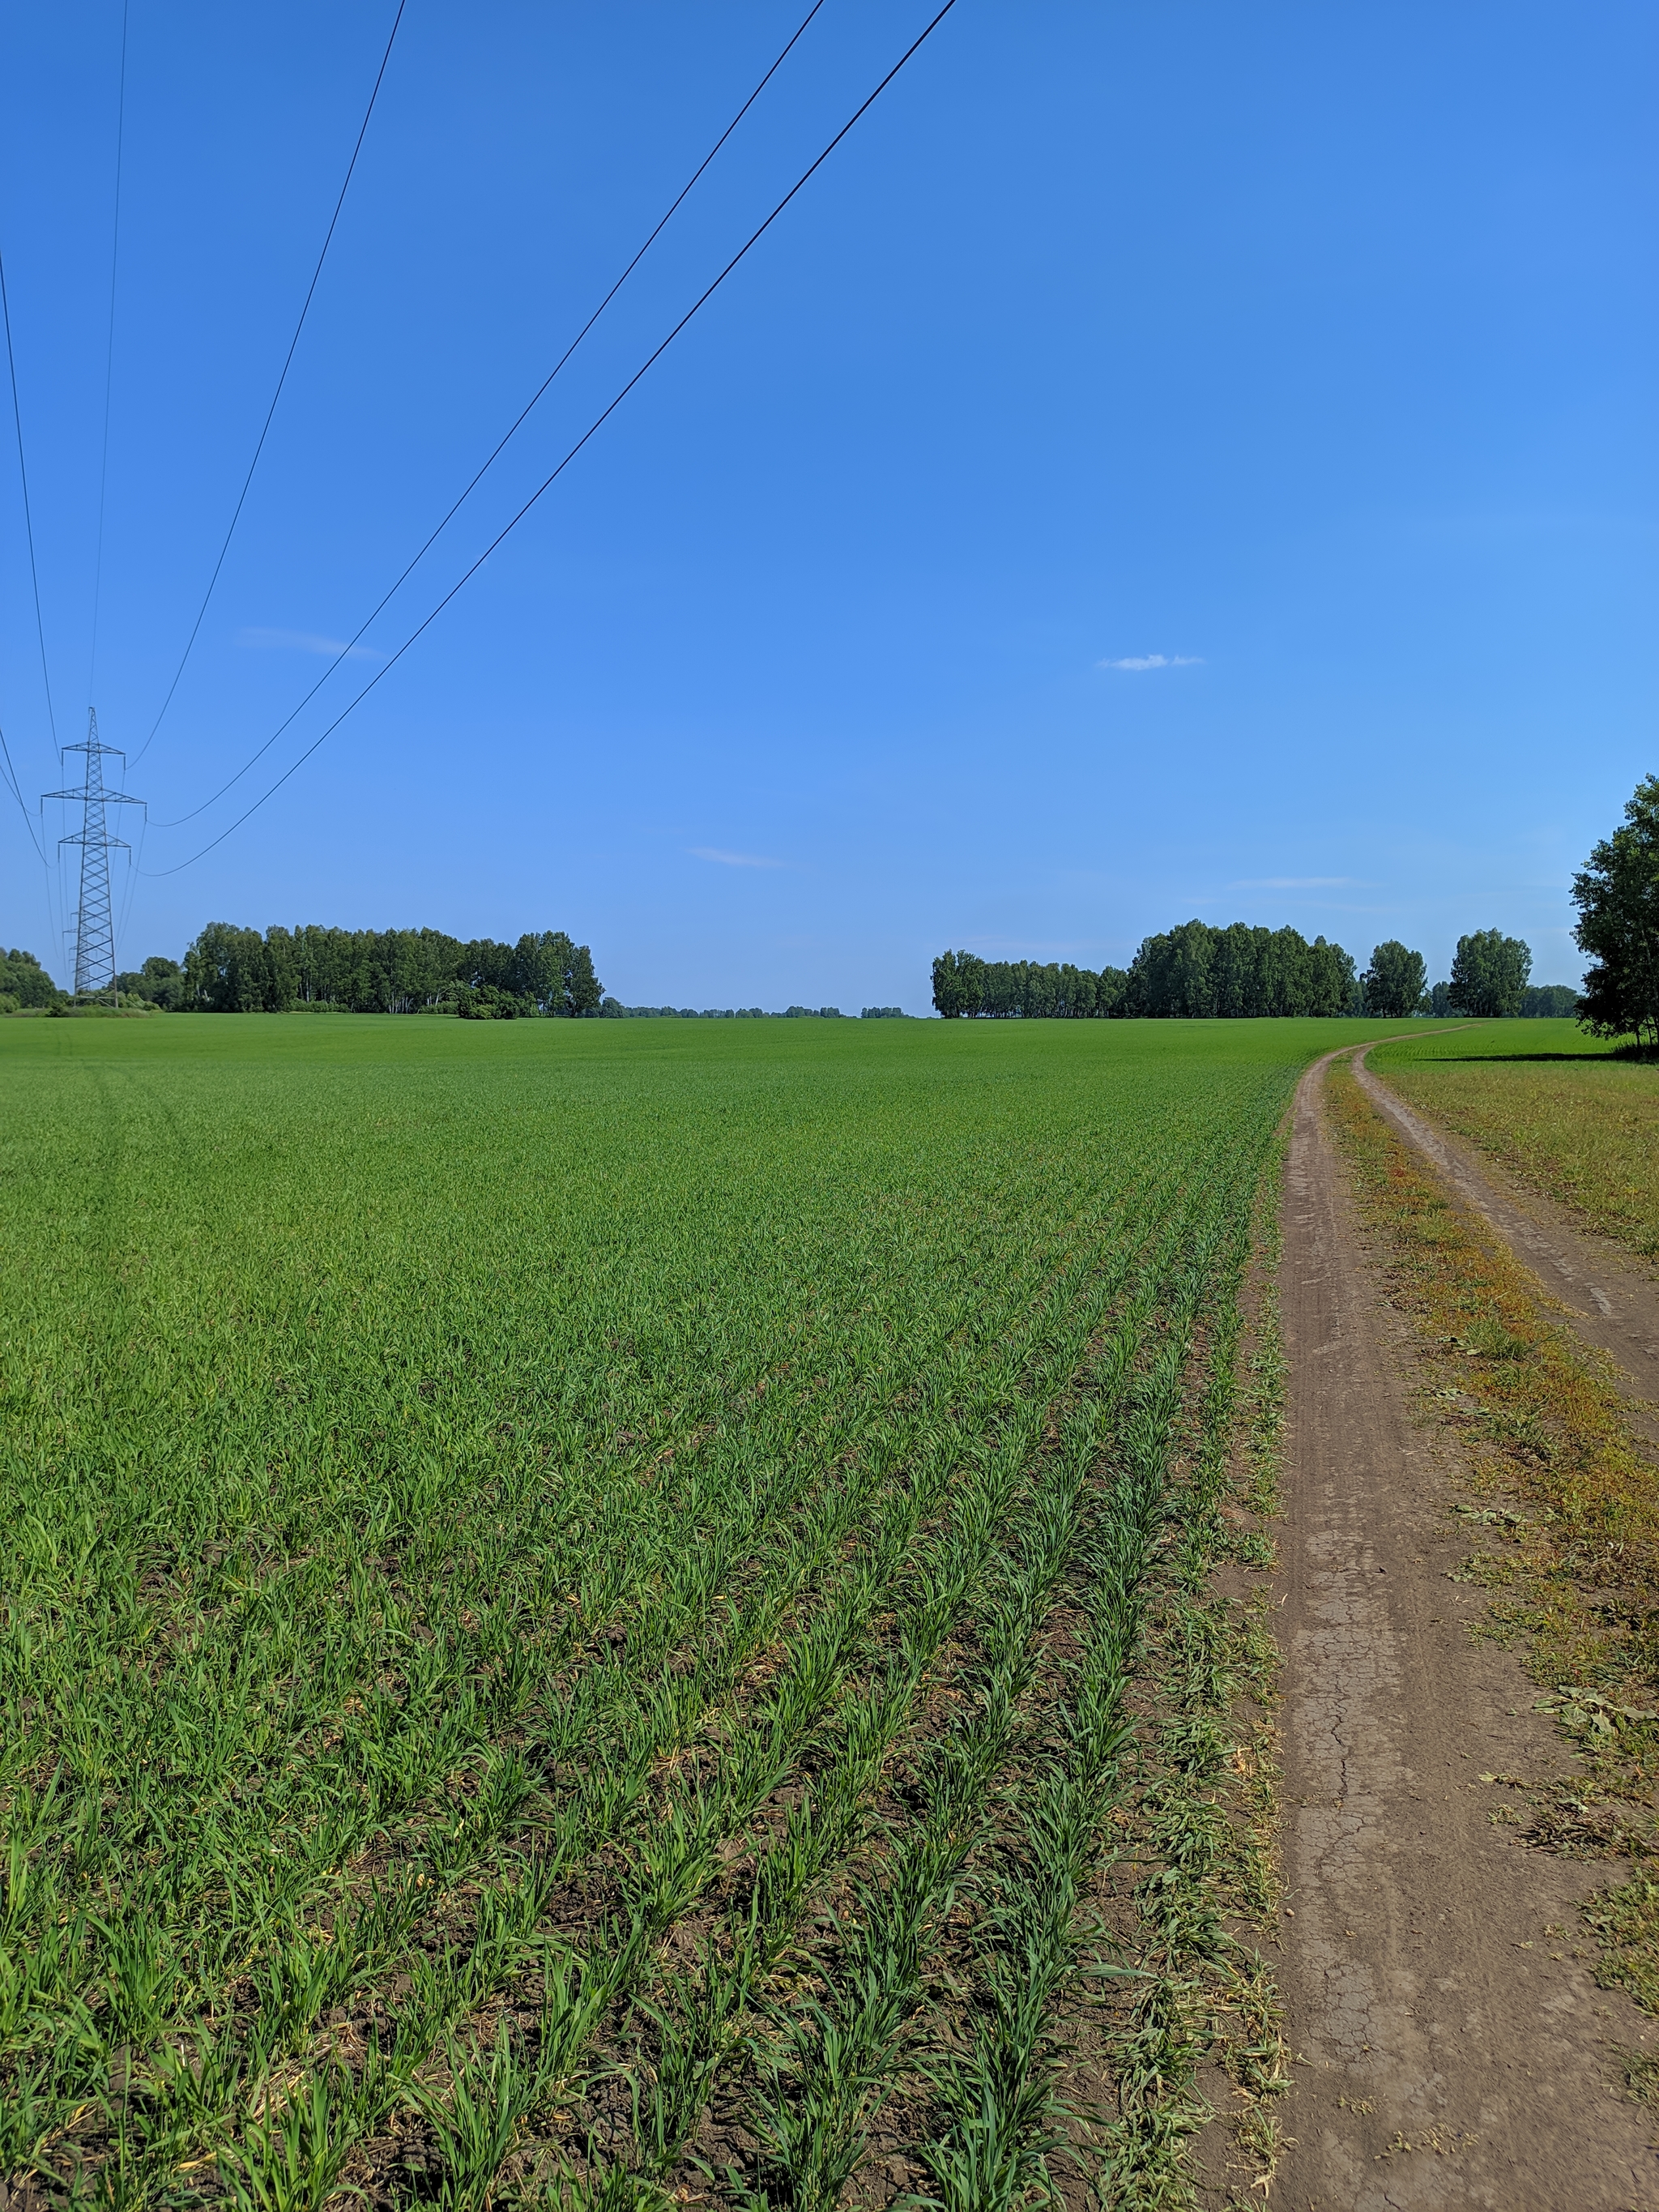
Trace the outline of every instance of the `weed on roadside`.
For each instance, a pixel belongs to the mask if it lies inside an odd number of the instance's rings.
[[[1526,1185],[1569,1206],[1589,1229],[1614,1239],[1650,1260],[1659,1255],[1659,1089],[1651,1064],[1597,1048],[1581,1032],[1561,1024],[1554,1040],[1560,1055],[1516,1065],[1513,1030],[1507,1024],[1389,1045],[1378,1054],[1373,1067],[1416,1107],[1474,1141]]]
[[[1389,1302],[1414,1324],[1420,1352],[1419,1405],[1425,1416],[1455,1431],[1471,1475],[1474,1499],[1455,1509],[1478,1538],[1457,1578],[1492,1594],[1480,1632],[1514,1644],[1552,1713],[1583,1756],[1583,1771],[1568,1782],[1534,1789],[1519,1778],[1487,1778],[1515,1790],[1527,1808],[1500,1803],[1493,1820],[1523,1827],[1529,1843],[1574,1856],[1631,1855],[1639,1862],[1634,1879],[1585,1901],[1584,1917],[1601,1949],[1598,1978],[1659,2014],[1659,1890],[1645,1873],[1659,1832],[1659,1463],[1630,1425],[1610,1363],[1575,1340],[1535,1279],[1484,1224],[1454,1204],[1431,1168],[1395,1133],[1340,1061],[1327,1079],[1327,1104],[1337,1140],[1352,1169],[1362,1224],[1377,1240]]]

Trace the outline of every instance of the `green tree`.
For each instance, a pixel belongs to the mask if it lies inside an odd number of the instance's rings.
[[[18,1009],[46,1008],[67,1002],[67,994],[61,991],[33,953],[17,947],[7,951],[0,947],[0,994],[13,1000]]]
[[[258,932],[222,922],[209,923],[187,950],[185,964],[185,1006],[209,1012],[239,1012],[261,1010],[264,1006],[268,963],[264,942]]]
[[[574,945],[565,970],[566,1013],[574,1018],[588,1018],[599,1015],[605,994],[595,971],[590,948],[586,945]]]
[[[186,989],[181,964],[164,956],[149,956],[138,970],[121,972],[117,978],[117,988],[122,1000],[131,999],[173,1011],[183,1006]]]
[[[1166,933],[1158,933],[1141,941],[1131,966],[1133,1010],[1137,1014],[1162,1018],[1204,1017],[1216,1012],[1212,973],[1219,933],[1196,918]]]
[[[983,995],[985,963],[967,951],[946,951],[933,962],[933,1001],[937,1012],[945,1018],[969,1017],[979,1013]]]
[[[1624,811],[1624,821],[1610,838],[1598,842],[1571,886],[1571,896],[1578,912],[1575,941],[1591,961],[1578,1002],[1579,1019],[1593,1034],[1607,1037],[1634,1036],[1638,1042],[1659,1045],[1659,775],[1643,778]]]
[[[1274,931],[1238,924],[1219,930],[1196,919],[1143,940],[1128,970],[1108,966],[1097,974],[1065,963],[984,961],[965,951],[945,952],[933,962],[933,1004],[942,1016],[1037,1018],[1173,1018],[1341,1015],[1357,1008],[1359,993],[1352,957],[1343,948],[1320,937],[1310,945],[1292,927]]]
[[[516,943],[510,972],[514,991],[533,1000],[541,1014],[563,1017],[566,1013],[566,975],[569,958],[575,948],[563,932],[526,932]]]
[[[1308,950],[1304,1013],[1330,1019],[1357,1012],[1359,1004],[1359,988],[1353,958],[1342,946],[1328,941],[1321,933]]]
[[[1122,1018],[1131,1011],[1129,1001],[1131,978],[1129,970],[1108,964],[1101,969],[1097,981],[1095,1013],[1101,1018]]]
[[[119,983],[160,1004],[178,1003],[210,1012],[284,1011],[298,1006],[331,1006],[359,1012],[405,1013],[459,1004],[471,997],[495,1010],[489,1018],[520,1014],[598,1015],[604,995],[588,946],[577,945],[563,932],[528,933],[514,945],[487,939],[465,942],[433,928],[349,931],[310,925],[257,932],[215,922],[204,930],[187,951],[182,977],[173,963],[149,961],[138,977],[123,976]],[[161,969],[172,970],[172,980],[149,981]]]
[[[1451,970],[1449,1003],[1452,1011],[1486,1018],[1517,1017],[1532,966],[1530,948],[1521,939],[1506,937],[1493,928],[1467,934],[1459,939]]]
[[[1398,940],[1388,940],[1374,947],[1370,965],[1361,979],[1364,1012],[1372,1017],[1387,1019],[1402,1018],[1415,1013],[1423,997],[1426,978],[1426,964],[1421,954],[1409,949]]]
[[[529,994],[516,994],[488,983],[476,988],[464,984],[458,986],[455,1010],[459,1018],[475,1020],[512,1019],[536,1016],[542,1011]]]

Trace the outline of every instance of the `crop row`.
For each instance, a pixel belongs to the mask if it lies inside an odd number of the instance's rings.
[[[520,2172],[622,2200],[717,2166],[777,2201],[827,2205],[863,2160],[878,2109],[914,2114],[906,2153],[951,2202],[981,2202],[981,2169],[1024,2189],[1048,2143],[1048,2038],[1076,1972],[1136,1632],[1135,1594],[1200,1312],[1217,1296],[1284,1085],[1278,1072],[1212,1086],[1201,1115],[1061,1158],[994,1129],[994,1160],[921,1207],[877,1178],[860,1221],[825,1199],[815,1256],[713,1239],[644,1207],[675,1288],[643,1294],[636,1248],[611,1254],[579,1290],[537,1292],[526,1247],[414,1304],[387,1265],[359,1320],[245,1274],[228,1345],[196,1289],[179,1374],[96,1413],[65,1352],[71,1267],[35,1273],[4,1472],[17,1532],[0,1634],[5,1846],[0,1917],[0,2169],[134,2204],[202,2194],[297,2212],[348,2186],[472,2203]],[[963,1960],[987,2008],[973,2037],[938,2018],[927,1978],[962,1896],[977,1899]],[[156,1324],[143,1285],[96,1317],[104,1355]],[[502,1308],[495,1357],[479,1333],[492,1294]],[[1050,1649],[1062,1613],[1075,1649],[1057,1673]]]

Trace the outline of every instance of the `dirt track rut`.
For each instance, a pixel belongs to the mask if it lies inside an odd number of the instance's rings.
[[[1282,1297],[1290,1381],[1285,1537],[1278,1595],[1285,1665],[1284,1796],[1287,1888],[1283,1972],[1297,2084],[1281,2110],[1289,2148],[1270,2199],[1297,2212],[1424,2212],[1452,2205],[1511,2212],[1613,2212],[1659,2206],[1659,2119],[1620,2094],[1615,2046],[1659,2048],[1652,2022],[1573,1959],[1578,1899],[1620,1875],[1618,1867],[1566,1862],[1507,1841],[1487,1816],[1504,1797],[1480,1775],[1570,1773],[1571,1751],[1533,1707],[1537,1692],[1512,1657],[1465,1632],[1483,1599],[1447,1577],[1467,1553],[1446,1510],[1455,1492],[1441,1441],[1410,1419],[1401,1331],[1368,1267],[1341,1167],[1317,1109],[1323,1061],[1298,1089],[1285,1200]]]
[[[1458,1139],[1429,1125],[1365,1066],[1369,1047],[1355,1055],[1355,1074],[1370,1097],[1402,1134],[1430,1159],[1463,1203],[1480,1214],[1567,1309],[1583,1340],[1608,1352],[1625,1372],[1635,1419],[1649,1435],[1659,1441],[1659,1285],[1620,1248],[1577,1228],[1563,1209],[1537,1194],[1516,1192],[1493,1170],[1481,1169]]]

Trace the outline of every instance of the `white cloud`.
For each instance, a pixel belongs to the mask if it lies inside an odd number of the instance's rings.
[[[786,864],[775,859],[736,853],[714,848],[698,847],[689,849],[692,856],[726,866],[769,869],[781,868]]]
[[[1202,657],[1155,654],[1103,659],[1096,664],[1098,667],[1116,671],[1136,672],[1169,668],[1203,665]]]
[[[295,650],[332,659],[343,654],[349,658],[381,659],[386,657],[374,649],[314,634],[267,628],[245,628],[238,633],[237,643],[245,647]]]

